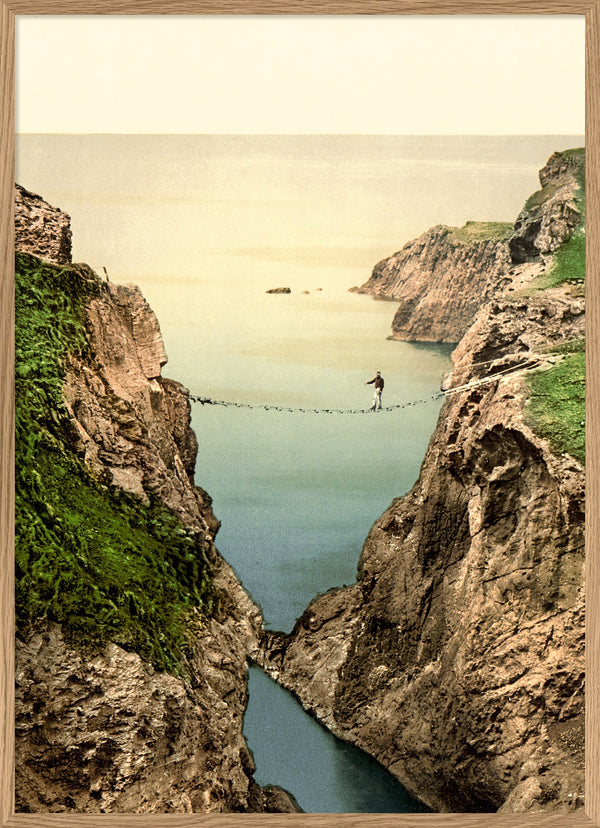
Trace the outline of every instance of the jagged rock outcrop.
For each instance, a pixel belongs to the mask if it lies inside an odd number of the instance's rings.
[[[288,793],[275,787],[260,788],[254,781],[255,764],[241,731],[247,700],[247,661],[256,651],[262,619],[226,563],[216,555],[213,564],[214,588],[221,607],[215,616],[195,622],[193,652],[186,662],[191,674],[184,679],[154,669],[136,654],[110,643],[101,654],[87,655],[66,644],[59,624],[41,623],[30,636],[16,638],[16,812],[156,813],[177,812],[292,812],[299,809]]]
[[[39,196],[34,194],[17,184],[15,188],[15,226],[16,248],[21,251],[28,252],[44,260],[58,264],[66,264],[71,262],[71,254],[72,236],[69,216],[59,209],[52,206]]]
[[[83,354],[71,355],[65,365],[64,399],[69,418],[65,436],[69,451],[75,453],[103,483],[123,489],[143,502],[156,498],[178,517],[184,527],[202,538],[211,575],[213,609],[207,616],[191,615],[186,635],[191,644],[180,676],[157,671],[138,655],[112,642],[93,655],[73,648],[60,625],[40,619],[26,631],[18,631],[16,650],[16,811],[145,812],[261,812],[298,810],[290,796],[279,789],[262,789],[253,781],[254,764],[241,730],[247,699],[247,663],[256,654],[262,627],[262,616],[212,543],[219,526],[211,508],[211,498],[193,483],[198,445],[190,424],[190,397],[183,385],[160,376],[166,357],[157,318],[136,287],[109,284],[84,265],[68,265],[74,276],[94,288],[87,310],[88,347]],[[36,229],[17,234],[17,248],[37,234]],[[50,242],[41,232],[37,249],[48,251]]]
[[[217,588],[227,597],[227,611],[199,624],[195,634],[190,677],[185,680],[154,670],[136,654],[110,643],[100,655],[87,656],[67,645],[58,625],[46,625],[25,640],[17,640],[16,703],[17,811],[132,812],[136,813],[261,811],[270,810],[270,795],[253,782],[254,765],[242,734],[242,720],[247,701],[246,688],[247,655],[256,647],[260,616],[225,564],[216,571]]]
[[[511,257],[516,264],[538,259],[542,255],[554,252],[559,246],[569,238],[582,219],[582,204],[581,191],[584,186],[585,174],[585,155],[583,151],[573,151],[564,153],[554,153],[539,174],[542,190],[532,195],[516,220],[514,231],[510,240]]]
[[[458,342],[467,329],[481,306],[505,290],[511,282],[509,271],[513,265],[537,261],[543,256],[553,252],[570,237],[582,219],[582,204],[585,169],[585,154],[582,149],[553,154],[539,175],[542,190],[532,195],[514,224],[468,222],[463,228],[435,227],[376,265],[369,280],[354,291],[399,302],[392,324],[392,338],[410,341]]]
[[[356,584],[315,597],[290,634],[267,633],[258,659],[268,672],[334,733],[370,752],[416,796],[438,811],[567,811],[584,806],[584,468],[571,455],[558,453],[529,426],[524,409],[528,393],[526,375],[508,370],[534,362],[549,367],[548,350],[584,336],[585,318],[582,291],[568,282],[542,290],[529,290],[550,262],[517,265],[508,271],[503,293],[483,307],[453,354],[454,369],[443,384],[449,389],[470,386],[447,397],[416,484],[409,494],[394,501],[371,530],[361,553]]]

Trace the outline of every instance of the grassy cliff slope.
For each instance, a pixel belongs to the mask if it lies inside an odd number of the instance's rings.
[[[91,475],[72,447],[72,425],[63,401],[62,386],[68,361],[74,355],[93,361],[86,321],[86,304],[103,290],[103,284],[72,267],[49,265],[28,254],[17,254],[16,269],[16,605],[18,629],[25,631],[42,618],[60,623],[73,646],[96,650],[109,640],[132,650],[158,668],[177,673],[186,651],[185,625],[190,613],[205,613],[211,609],[211,590],[203,537],[188,531],[161,503],[150,501],[148,505]]]

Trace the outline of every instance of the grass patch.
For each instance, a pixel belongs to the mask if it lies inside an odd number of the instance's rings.
[[[575,194],[575,202],[580,215],[580,220],[571,237],[556,250],[553,256],[553,263],[545,273],[532,283],[531,290],[543,290],[565,284],[570,284],[581,287],[585,281],[586,246],[585,235],[586,209],[586,189],[585,148],[577,148],[561,153],[568,158],[579,163],[572,173],[578,185]],[[549,186],[530,198],[536,198],[556,185]],[[583,295],[582,288],[580,287],[581,295]]]
[[[531,290],[543,290],[565,284],[582,285],[585,280],[585,233],[578,231],[557,249],[553,255],[554,260],[550,268],[533,282],[530,287]]]
[[[135,498],[94,478],[70,447],[70,421],[61,396],[68,354],[84,356],[91,351],[85,309],[87,303],[104,289],[100,281],[74,268],[50,266],[27,254],[16,255],[16,485],[15,530],[17,627],[24,632],[42,618],[62,623],[66,638],[76,647],[96,651],[109,640],[134,651],[158,668],[178,673],[186,650],[186,620],[194,607],[206,612],[211,610],[211,589],[203,539],[187,531],[183,524],[158,501],[145,506]]]
[[[576,148],[571,148],[560,152],[566,158],[579,160],[584,164],[586,151],[584,147],[580,147]]]
[[[554,354],[559,355],[579,353],[580,354],[585,353],[586,342],[585,337],[579,338],[564,342],[561,344],[548,346],[539,349],[539,353]]]
[[[566,452],[585,465],[585,341],[579,340],[573,343],[568,343],[559,350],[566,354],[562,361],[548,370],[530,372],[527,381],[529,395],[525,408],[526,422],[538,435],[548,440],[554,451],[559,454]]]
[[[459,242],[468,243],[480,241],[499,241],[508,240],[512,234],[514,227],[513,223],[497,222],[478,222],[470,221],[460,228],[448,228],[452,234]]]
[[[529,373],[527,380],[529,396],[525,406],[525,418],[532,430],[547,440],[556,453],[567,453],[585,465],[585,337],[551,347],[545,351],[563,356],[561,362],[549,369]],[[575,198],[581,221],[572,236],[554,252],[552,266],[530,286],[531,290],[543,290],[565,284],[573,284],[572,292],[583,295],[585,271],[585,148],[575,148],[561,154],[573,163],[572,173],[578,185]],[[552,194],[553,183],[532,196],[530,200],[541,203]]]

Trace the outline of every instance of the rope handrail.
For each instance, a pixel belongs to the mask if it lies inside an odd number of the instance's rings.
[[[229,401],[189,394],[190,399],[202,405],[206,405],[281,412],[287,413],[355,415],[373,413],[373,408],[352,409],[328,408],[293,407],[270,404],[258,404]],[[531,370],[542,364],[543,360],[537,359],[527,361],[517,366],[511,366],[488,377],[481,378],[459,386],[439,391],[425,398],[382,407],[379,411],[388,412],[424,404],[457,393],[470,390],[486,384],[500,380],[526,370]]]
[[[207,397],[200,397],[190,394],[190,399],[203,405],[213,405],[218,406],[271,411],[275,411],[287,413],[334,414],[348,414],[350,415],[371,413],[374,409],[370,408],[356,409],[321,408],[279,406],[274,404],[258,404],[244,403],[214,399]],[[445,396],[445,392],[441,391],[426,398],[395,405],[383,407],[379,410],[384,411],[396,410],[425,403]]]

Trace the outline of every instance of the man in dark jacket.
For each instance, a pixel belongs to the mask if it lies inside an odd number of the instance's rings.
[[[374,384],[374,391],[371,409],[371,411],[375,411],[382,408],[381,398],[384,385],[384,381],[380,374],[380,372],[378,371],[375,378],[364,384]]]

